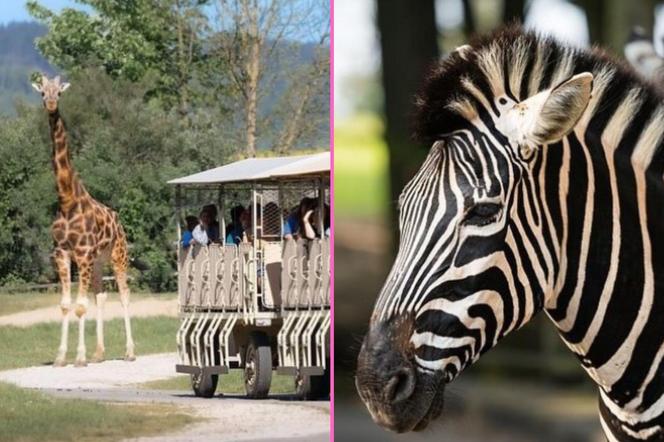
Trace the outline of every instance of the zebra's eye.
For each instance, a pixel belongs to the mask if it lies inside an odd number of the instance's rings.
[[[501,204],[495,203],[476,203],[466,214],[463,223],[468,225],[481,226],[489,224],[496,219],[502,207]]]

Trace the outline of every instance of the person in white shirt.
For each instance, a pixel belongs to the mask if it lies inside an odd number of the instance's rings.
[[[194,229],[192,233],[193,239],[198,243],[202,245],[208,245],[210,241],[209,240],[207,232],[211,219],[211,216],[208,210],[203,210],[200,214],[199,218],[200,222]]]

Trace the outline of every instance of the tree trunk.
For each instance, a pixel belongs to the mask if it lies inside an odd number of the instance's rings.
[[[606,43],[605,38],[605,29],[606,23],[604,11],[604,0],[577,0],[577,2],[584,10],[586,14],[589,29],[590,43],[595,44],[603,45]]]
[[[260,60],[262,44],[258,20],[258,13],[256,8],[247,8],[250,28],[249,42],[250,46],[249,56],[247,62],[247,71],[248,77],[246,111],[246,154],[248,158],[252,158],[256,156],[256,138],[258,99],[258,87],[261,65]]]
[[[385,103],[385,138],[389,151],[389,165],[391,201],[397,201],[402,188],[418,169],[427,151],[426,147],[415,145],[410,138],[410,116],[413,110],[414,96],[420,85],[428,68],[438,57],[437,34],[435,15],[434,0],[382,0],[377,2],[377,20],[382,51],[382,75]],[[392,220],[396,226],[396,211],[391,210]],[[391,208],[396,209],[394,204]]]
[[[462,4],[464,13],[464,32],[467,40],[476,33],[476,26],[475,17],[473,12],[472,3],[470,0],[463,0]]]
[[[184,34],[184,23],[182,7],[179,0],[176,0],[175,4],[176,8],[176,23],[178,47],[177,49],[178,59],[177,63],[178,65],[178,112],[182,119],[188,123],[188,102],[186,89],[188,80],[188,63],[186,57]]]
[[[525,0],[504,0],[503,7],[503,23],[507,24],[516,21],[523,24],[524,17]]]

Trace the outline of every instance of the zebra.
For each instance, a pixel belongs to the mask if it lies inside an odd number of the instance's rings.
[[[664,145],[664,103],[660,94],[626,65],[598,49],[584,50],[568,47],[549,38],[511,26],[456,50],[434,67],[415,101],[415,138],[431,145],[429,154],[398,200],[400,241],[397,256],[377,299],[359,355],[355,381],[360,396],[375,422],[398,433],[423,429],[443,412],[445,386],[507,334],[519,328],[543,310],[599,389],[599,421],[609,441],[664,440]]]

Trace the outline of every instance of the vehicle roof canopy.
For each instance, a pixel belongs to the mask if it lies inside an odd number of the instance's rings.
[[[316,154],[308,155],[281,157],[253,158],[242,160],[194,174],[168,181],[169,184],[180,185],[204,185],[239,182],[274,181],[293,179],[301,179],[317,175],[329,176],[330,170],[330,151]]]

